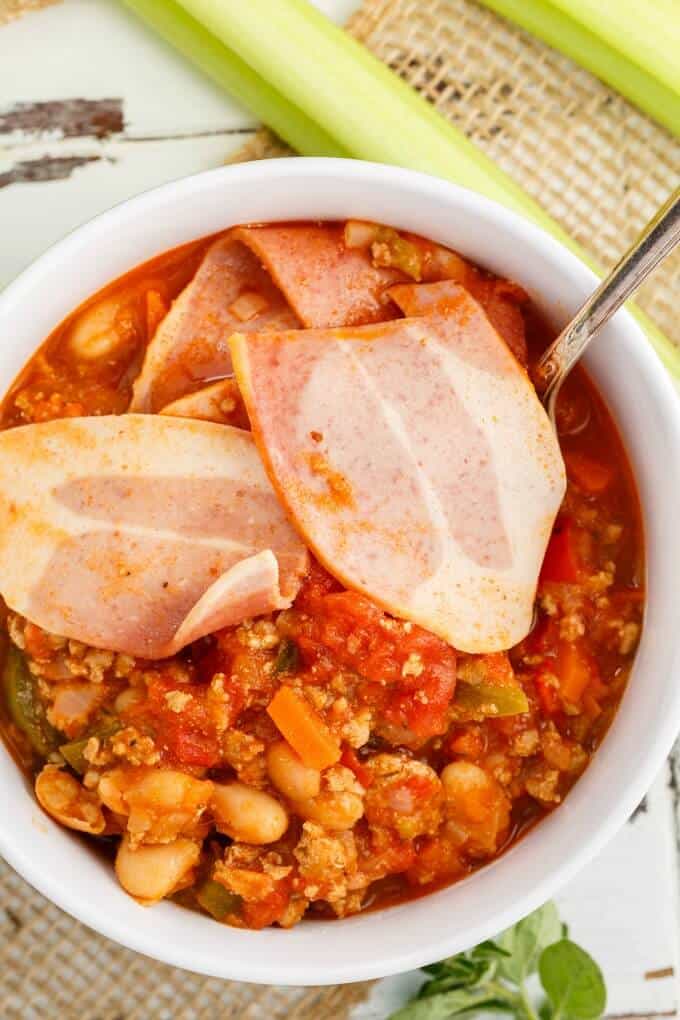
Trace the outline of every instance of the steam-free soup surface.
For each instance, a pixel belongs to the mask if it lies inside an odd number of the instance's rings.
[[[59,823],[115,848],[115,868],[122,888],[145,904],[172,896],[233,926],[292,926],[306,916],[340,917],[408,898],[461,879],[500,853],[546,813],[558,808],[599,747],[622,696],[639,639],[644,599],[642,535],[634,484],[613,420],[582,369],[574,371],[560,398],[557,430],[568,483],[543,560],[529,633],[513,646],[467,653],[417,620],[407,603],[396,613],[385,596],[391,580],[347,583],[343,548],[323,544],[323,566],[315,555],[317,516],[350,513],[357,485],[335,469],[321,433],[309,439],[324,455],[305,462],[325,486],[309,531],[299,527],[300,506],[279,485],[274,446],[287,450],[302,379],[257,369],[256,356],[275,337],[336,344],[338,328],[360,341],[367,326],[387,345],[405,322],[450,323],[466,308],[521,383],[552,334],[518,283],[496,278],[439,245],[374,224],[353,222],[240,228],[165,253],[110,284],[58,325],[23,370],[2,404],[2,428],[27,427],[25,447],[35,449],[34,435],[69,444],[75,435],[108,436],[109,426],[87,424],[93,416],[126,415],[120,429],[151,435],[139,414],[174,422],[190,461],[195,432],[204,444],[228,433],[236,471],[256,471],[260,520],[279,514],[273,559],[263,558],[261,537],[253,525],[253,474],[243,503],[214,503],[212,534],[244,545],[234,561],[256,615],[246,615],[243,585],[228,604],[235,622],[201,631],[198,639],[172,641],[183,618],[166,583],[154,603],[179,614],[162,645],[126,645],[129,635],[101,646],[79,638],[67,613],[61,633],[38,623],[45,606],[31,593],[35,613],[5,608],[5,738],[19,763],[33,775],[40,806]],[[184,530],[204,556],[207,539],[196,531],[198,488],[188,500],[167,478],[149,492],[133,526],[166,536],[186,510]],[[109,509],[110,483],[100,485],[99,528],[112,521],[129,494],[119,488]],[[282,424],[267,400],[279,390],[292,412]],[[62,555],[58,583],[86,568]],[[247,356],[254,391],[244,389],[244,363],[232,364],[234,351]],[[107,634],[106,602],[89,614]],[[483,528],[493,509],[490,500],[475,510]],[[380,443],[374,444],[375,478],[380,479]],[[403,379],[403,404],[410,406],[409,379]],[[68,429],[46,423],[80,418]],[[6,448],[21,464],[18,440]]]

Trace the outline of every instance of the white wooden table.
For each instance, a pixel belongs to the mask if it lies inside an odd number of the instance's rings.
[[[68,0],[0,28],[0,288],[54,241],[80,223],[121,200],[160,183],[221,164],[254,131],[253,119],[167,48],[113,0]],[[600,961],[608,980],[610,1017],[673,1017],[680,1012],[680,991],[678,987],[677,794],[674,766],[670,761],[638,812],[602,854],[559,896],[559,906],[573,933]],[[381,1020],[420,979],[412,974],[378,983],[369,1002],[356,1010],[356,1020]],[[356,0],[316,0],[325,12],[340,21],[356,6]],[[64,108],[42,105],[77,98],[85,102]]]

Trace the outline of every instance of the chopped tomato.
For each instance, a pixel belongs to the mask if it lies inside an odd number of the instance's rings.
[[[272,655],[267,650],[245,648],[239,639],[235,628],[231,627],[217,633],[213,640],[194,646],[193,658],[197,679],[203,683],[210,683],[217,674],[222,674],[225,687],[228,691],[234,710],[231,721],[234,722],[241,711],[255,704],[264,707],[271,699],[278,685],[277,678],[271,667]]]
[[[446,713],[454,693],[456,674],[456,652],[446,642],[416,625],[403,623],[390,617],[364,596],[350,591],[335,591],[335,582],[316,564],[297,602],[290,624],[291,634],[297,642],[311,681],[323,682],[340,667],[353,671],[369,682],[363,687],[366,701],[379,707],[388,723],[407,728],[421,740],[446,731]]]
[[[447,711],[451,702],[455,688],[455,670],[441,669],[433,665],[426,676],[422,676],[420,686],[416,690],[413,685],[401,683],[396,685],[389,697],[384,712],[385,719],[396,726],[406,727],[417,737],[425,739],[445,732],[447,727]]]
[[[213,767],[219,759],[219,745],[213,736],[198,731],[188,726],[166,726],[163,739],[169,756],[179,763],[203,767]]]
[[[542,711],[546,716],[551,717],[560,712],[561,708],[558,691],[553,682],[547,677],[543,673],[539,673],[534,682],[540,706]]]
[[[583,491],[591,495],[596,495],[605,491],[612,483],[614,479],[614,468],[599,462],[580,452],[571,451],[564,454],[565,461],[569,478],[575,482]]]
[[[55,646],[50,640],[48,633],[29,621],[27,621],[24,629],[25,649],[28,654],[37,661],[49,661],[55,656]]]
[[[342,591],[341,585],[320,565],[316,559],[312,558],[310,564],[310,568],[304,580],[296,599],[296,607],[305,612],[312,611],[318,599],[334,591]]]
[[[358,830],[356,836],[359,853],[360,870],[372,881],[382,878],[387,875],[404,872],[415,863],[417,855],[413,840],[402,840],[393,829],[380,828],[369,830]]]
[[[461,876],[466,870],[458,847],[449,840],[440,836],[431,836],[423,839],[416,857],[407,873],[408,881],[415,885],[423,885],[446,878],[450,879],[456,876]]]
[[[557,637],[557,625],[554,619],[543,613],[539,613],[535,624],[531,632],[524,641],[524,645],[528,653],[534,655],[542,654],[547,652],[554,647]]]
[[[373,781],[373,776],[370,770],[361,763],[354,749],[350,747],[346,747],[343,751],[340,760],[341,764],[348,768],[352,771],[359,782],[364,788],[368,788]]]
[[[264,898],[258,901],[244,902],[242,908],[242,918],[248,928],[259,930],[280,920],[289,903],[291,895],[291,879],[283,879],[277,883],[276,888]]]
[[[557,520],[547,548],[540,575],[539,584],[545,582],[568,583],[577,583],[582,579],[584,567],[580,554],[578,530],[570,518],[562,517]]]
[[[453,733],[448,742],[448,752],[453,756],[461,756],[474,759],[478,757],[483,753],[486,742],[481,730],[478,726],[471,726],[462,730],[458,730]]]
[[[178,683],[172,676],[160,674],[148,684],[146,700],[131,706],[124,714],[137,725],[141,724],[152,733],[166,760],[179,764],[203,767],[212,767],[219,763],[221,757],[219,735],[227,720],[218,714],[222,706],[219,702],[215,702],[207,684]],[[228,702],[230,711],[234,711],[236,696]]]

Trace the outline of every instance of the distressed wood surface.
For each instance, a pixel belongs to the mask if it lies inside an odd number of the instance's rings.
[[[154,37],[113,0],[67,0],[0,28],[0,286],[8,282],[29,262],[72,228],[121,200],[160,183],[221,164],[256,129],[250,117]],[[559,895],[559,906],[573,933],[601,962],[609,988],[608,1017],[651,1018],[678,1015],[677,950],[678,909],[677,872],[680,842],[680,754],[676,753],[635,815],[598,858]],[[355,1020],[381,1020],[422,980],[418,973],[378,982],[368,1001],[355,1009]],[[319,6],[340,21],[356,6],[356,0],[318,0]]]

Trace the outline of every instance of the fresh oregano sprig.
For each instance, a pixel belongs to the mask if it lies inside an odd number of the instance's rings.
[[[549,902],[492,941],[486,941],[472,949],[423,968],[429,976],[414,999],[392,1014],[389,1020],[444,1020],[463,1015],[471,1020],[478,1015],[498,1013],[521,1020],[599,1020],[606,1007],[606,989],[600,968],[588,953],[569,939],[566,926],[561,923],[555,905]],[[536,980],[530,981],[536,974],[541,990],[535,993]]]

